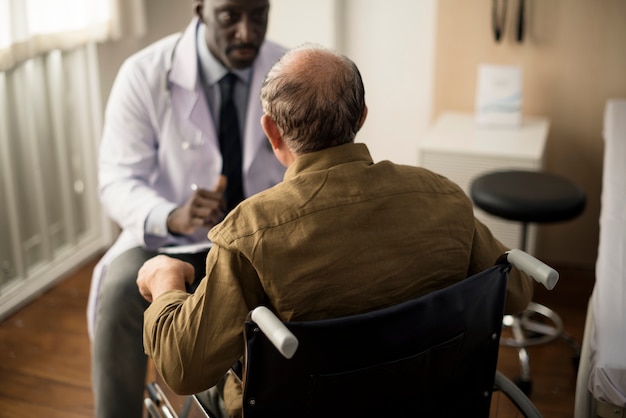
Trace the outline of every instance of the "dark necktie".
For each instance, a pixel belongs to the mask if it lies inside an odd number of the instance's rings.
[[[221,102],[219,120],[219,140],[223,161],[222,173],[227,177],[227,186],[225,191],[226,209],[228,213],[240,202],[244,199],[242,179],[242,150],[237,113],[233,98],[234,85],[237,79],[236,75],[229,73],[220,80],[219,84],[221,96]]]

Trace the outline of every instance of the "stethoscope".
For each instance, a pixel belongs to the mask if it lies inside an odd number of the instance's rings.
[[[176,133],[181,139],[181,148],[186,151],[196,149],[201,147],[204,145],[205,141],[201,130],[197,129],[193,138],[194,139],[187,139],[182,131],[177,118],[173,114],[172,97],[172,93],[169,80],[173,66],[174,58],[177,48],[183,36],[182,33],[176,40],[170,54],[169,59],[166,63],[166,69],[165,73],[164,84],[167,100],[167,104],[170,114],[170,120]]]
[[[492,20],[495,40],[498,42],[502,39],[504,31],[507,9],[508,0],[502,0],[502,11],[499,10],[499,0],[493,0],[492,9]],[[519,0],[518,21],[516,38],[519,43],[523,42],[525,21],[525,0]]]

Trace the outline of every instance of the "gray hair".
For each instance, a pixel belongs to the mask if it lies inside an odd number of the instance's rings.
[[[269,71],[261,88],[261,103],[264,112],[273,119],[290,150],[297,154],[307,153],[354,141],[361,124],[361,120],[365,110],[365,95],[362,77],[355,63],[346,57],[319,45],[307,43],[288,51]],[[293,64],[297,55],[299,60]]]

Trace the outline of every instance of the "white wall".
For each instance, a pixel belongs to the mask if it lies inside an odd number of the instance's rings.
[[[345,15],[345,53],[359,65],[364,80],[369,111],[367,120],[358,138],[367,144],[375,160],[388,159],[399,163],[416,165],[418,143],[430,123],[431,117],[436,11],[436,0],[395,0],[391,1],[369,0],[347,0]]]
[[[288,47],[294,47],[304,42],[315,42],[331,48],[336,48],[336,4],[343,0],[271,0],[270,15],[267,37]]]
[[[419,140],[430,123],[432,96],[436,11],[437,0],[271,0],[271,7],[268,37],[289,47],[293,47],[305,41],[316,42],[338,50],[353,59],[360,68],[364,80],[369,111],[368,119],[356,140],[369,146],[374,160],[389,159],[396,162],[415,165],[417,161],[417,148]],[[106,100],[109,90],[122,59],[147,43],[173,32],[180,31],[192,16],[192,4],[175,0],[150,0],[146,2],[148,14],[148,34],[142,40],[126,40],[99,46],[102,81],[102,97]]]
[[[304,41],[313,41],[337,49],[351,58],[359,66],[364,80],[369,111],[367,120],[356,140],[367,144],[375,161],[387,159],[400,163],[416,165],[418,143],[431,121],[436,11],[436,0],[395,0],[391,1],[369,0],[272,0],[272,10],[268,36],[288,46],[294,46]]]

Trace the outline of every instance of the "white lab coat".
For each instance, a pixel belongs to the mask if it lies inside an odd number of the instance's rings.
[[[130,57],[121,67],[111,91],[105,114],[105,124],[99,154],[99,190],[102,203],[109,216],[123,229],[120,236],[99,262],[93,273],[87,312],[89,334],[93,335],[97,296],[104,270],[111,260],[126,250],[139,246],[156,249],[164,245],[180,245],[206,240],[208,229],[200,229],[193,237],[175,237],[167,234],[165,220],[168,213],[190,197],[192,183],[209,190],[214,187],[221,172],[222,162],[216,131],[198,72],[196,45],[196,18],[182,34],[171,35]],[[250,196],[274,185],[282,180],[284,168],[275,157],[261,128],[260,88],[265,75],[286,49],[266,40],[253,66],[243,141],[243,173],[245,195]],[[161,215],[162,222],[146,231],[146,219],[153,209]]]

